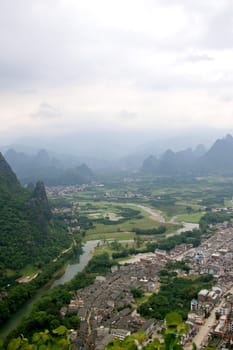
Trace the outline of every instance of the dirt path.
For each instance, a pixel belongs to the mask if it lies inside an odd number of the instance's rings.
[[[161,211],[157,210],[154,210],[148,207],[141,205],[135,205],[138,207],[151,215],[151,217],[155,219],[157,221],[162,222],[160,223],[165,223],[166,221],[164,217],[162,216]]]

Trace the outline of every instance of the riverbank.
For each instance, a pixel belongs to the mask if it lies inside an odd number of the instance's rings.
[[[0,329],[0,338],[5,338],[7,335],[9,333],[19,325],[23,317],[28,316],[33,306],[49,289],[65,283],[69,281],[79,272],[83,271],[83,270],[91,258],[92,258],[94,249],[100,242],[100,240],[93,240],[87,241],[83,247],[83,252],[79,258],[79,262],[72,264],[65,264],[62,268],[55,272],[50,280],[43,287],[39,289],[36,293],[29,301],[24,304],[22,308],[11,317]],[[147,212],[152,216],[159,222],[164,223],[165,219],[162,215],[162,213],[145,206],[141,205],[134,205]],[[189,223],[183,223],[183,227],[176,231],[166,236],[168,237],[180,234],[185,231],[191,230],[198,227],[198,225]],[[177,223],[173,217],[173,223]],[[127,242],[133,242],[133,240],[127,240]],[[139,256],[134,259],[138,260]]]
[[[156,210],[146,206],[142,205],[134,205],[137,207],[143,210],[149,214],[155,220],[163,224],[168,223],[176,225],[182,225],[183,227],[173,232],[166,235],[166,238],[172,237],[172,236],[181,234],[182,233],[188,231],[192,231],[193,229],[197,229],[199,228],[199,224],[186,222],[182,221],[183,222],[179,222],[176,220],[177,218],[178,217],[174,216],[167,222],[165,218],[160,210]]]
[[[55,272],[52,277],[43,287],[39,289],[33,297],[25,303],[23,305],[17,312],[12,315],[10,319],[6,321],[0,329],[0,339],[5,339],[9,333],[18,327],[21,322],[23,318],[28,316],[34,304],[50,289],[58,285],[64,284],[73,278],[77,273],[82,271],[85,267],[93,255],[93,250],[97,245],[99,241],[91,241],[86,243],[83,247],[83,252],[80,256],[78,262],[74,264],[66,264],[60,269]]]

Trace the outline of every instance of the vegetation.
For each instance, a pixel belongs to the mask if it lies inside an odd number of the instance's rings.
[[[188,330],[188,326],[183,324],[182,318],[180,314],[173,312],[168,314],[167,314],[165,318],[166,322],[166,330],[162,333],[163,340],[161,341],[156,338],[152,341],[148,341],[148,336],[142,331],[139,332],[127,337],[123,340],[117,339],[110,342],[104,350],[117,350],[130,349],[135,350],[139,349],[146,350],[183,350],[183,346],[180,343],[182,334],[185,334]],[[147,345],[143,345],[146,341]]]
[[[138,235],[159,235],[165,233],[167,230],[166,226],[160,226],[157,228],[153,228],[145,230],[141,229],[135,228],[132,230]]]
[[[160,290],[157,294],[154,293],[147,301],[139,306],[138,310],[141,315],[145,317],[158,319],[163,320],[168,312],[177,312],[181,314],[185,319],[187,316],[187,314],[190,308],[190,300],[197,296],[198,291],[204,288],[208,288],[212,285],[213,281],[213,277],[209,275],[205,275],[198,277],[194,279],[176,277],[176,275],[172,276],[171,272],[167,272],[168,279],[161,279],[162,284]]]
[[[13,172],[2,156],[0,154],[0,225],[1,229],[0,236],[0,290],[1,294],[0,307],[0,325],[4,322],[28,300],[36,293],[37,289],[41,287],[51,279],[52,275],[59,269],[64,266],[65,258],[60,258],[62,250],[71,246],[72,238],[67,233],[63,222],[55,220],[51,221],[52,217],[45,190],[43,183],[38,182],[36,186],[29,189],[22,188]],[[38,275],[35,279],[31,278],[31,282],[21,284],[17,282],[17,278],[22,276],[21,272],[26,267]],[[80,254],[81,248],[80,244],[76,244],[76,252]]]
[[[139,298],[143,297],[144,293],[141,289],[139,289],[133,288],[135,289],[131,289],[131,292],[134,298]]]
[[[28,317],[24,318],[19,327],[15,331],[11,332],[7,338],[5,345],[9,343],[10,339],[17,337],[21,334],[27,335],[27,339],[32,340],[33,332],[43,332],[45,328],[50,331],[60,326],[64,326],[70,329],[78,329],[79,323],[79,319],[73,312],[69,313],[64,317],[61,316],[60,311],[62,306],[68,305],[74,292],[91,284],[94,282],[96,275],[101,274],[106,274],[110,269],[114,262],[110,260],[109,255],[105,253],[94,256],[94,257],[90,260],[84,271],[79,273],[69,282],[62,286],[50,289],[39,301],[34,304],[33,308]]]
[[[45,285],[52,277],[54,273],[63,267],[66,261],[65,258],[59,258],[56,262],[52,262],[47,265],[39,275],[37,278],[28,283],[16,284],[9,289],[6,295],[0,302],[0,324],[3,324],[13,314],[20,308],[21,308],[24,303],[35,295],[38,289]]]
[[[104,187],[98,187],[94,184],[90,185],[83,191],[78,193],[70,193],[61,198],[55,195],[49,201],[60,210],[55,216],[51,214],[43,186],[40,182],[35,188],[26,189],[21,187],[13,173],[0,157],[0,285],[3,297],[0,301],[0,324],[6,321],[23,303],[34,295],[36,291],[50,280],[54,273],[63,267],[74,251],[78,256],[81,251],[81,240],[100,239],[114,241],[106,244],[108,251],[94,256],[83,271],[76,275],[74,279],[64,286],[53,289],[34,305],[32,312],[9,338],[16,337],[20,334],[27,336],[28,340],[22,338],[15,343],[19,346],[37,346],[33,333],[43,333],[47,328],[51,344],[57,336],[52,332],[59,327],[79,328],[79,320],[74,314],[67,314],[63,320],[60,315],[61,306],[68,304],[73,292],[92,283],[98,274],[104,275],[109,271],[115,260],[134,254],[162,249],[169,251],[178,244],[185,243],[198,246],[203,238],[211,234],[209,225],[231,220],[231,215],[224,212],[213,213],[212,209],[230,202],[233,192],[231,179],[223,178],[163,177],[146,177],[133,175],[128,182],[120,176],[104,177]],[[179,311],[186,317],[190,299],[202,288],[206,288],[213,282],[209,276],[192,279],[177,277],[176,270],[189,271],[189,267],[183,262],[167,263],[164,270],[160,271],[161,290],[158,294],[154,294],[137,308],[143,316],[163,319],[168,312]],[[164,235],[177,229],[176,220],[173,216],[177,217],[177,221],[188,220],[200,223],[200,228],[167,238]],[[167,223],[162,224],[141,208],[138,204],[158,209],[165,218]],[[27,284],[19,284],[16,279],[22,276],[22,272],[38,273],[37,277]],[[136,299],[143,299],[143,292],[139,289],[130,291]],[[62,251],[71,246],[74,238],[77,244],[70,253],[62,254]],[[147,345],[146,349],[156,348],[163,349],[156,339],[154,344]],[[75,183],[76,170],[68,173],[70,181]],[[135,346],[135,339],[130,338],[126,341],[128,348]],[[129,240],[135,241],[122,244],[116,240]],[[68,236],[67,225],[75,231]],[[178,349],[179,345],[173,337],[173,345]],[[69,213],[61,211],[65,207],[70,209]],[[124,348],[124,342],[118,344],[118,348]],[[111,213],[116,217],[111,219]]]
[[[71,350],[71,343],[69,337],[69,332],[67,328],[63,326],[60,326],[50,332],[46,330],[42,332],[34,333],[31,340],[21,335],[21,336],[12,339],[8,345],[6,350],[46,350]],[[0,349],[5,349],[0,346]]]

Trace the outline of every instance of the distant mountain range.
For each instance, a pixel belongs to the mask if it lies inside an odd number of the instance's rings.
[[[65,156],[61,159],[57,158],[46,150],[39,150],[35,155],[29,155],[23,152],[18,152],[13,149],[10,149],[5,152],[4,156],[22,183],[26,184],[32,182],[34,183],[39,180],[43,180],[46,185],[69,185],[85,183],[89,181],[93,177],[93,173],[86,164],[80,164],[75,157],[68,156],[66,160]]]
[[[199,145],[195,150],[187,149],[183,151],[175,152],[168,150],[159,158],[152,155],[148,157],[144,160],[141,168],[141,172],[144,173],[158,175],[208,175],[212,174],[233,175],[233,137],[228,134],[222,139],[216,140],[209,150],[206,151],[203,145]]]
[[[138,171],[143,174],[149,174],[170,176],[177,175],[192,175],[197,176],[213,174],[233,175],[233,137],[229,134],[221,139],[217,139],[214,143],[208,150],[201,144],[194,149],[189,148],[180,151],[176,151],[169,149],[160,156],[158,156],[159,152],[154,155],[147,156],[136,152],[126,157],[116,159],[113,155],[111,160],[105,161],[92,158],[85,159],[95,170],[96,174],[114,173],[120,171],[133,172]],[[6,159],[19,179],[21,183],[26,184],[40,180],[44,181],[45,185],[69,185],[87,183],[94,179],[94,172],[77,155],[57,155],[46,150],[40,150],[33,154],[29,154],[25,152],[20,152],[13,149],[7,149],[4,155]]]

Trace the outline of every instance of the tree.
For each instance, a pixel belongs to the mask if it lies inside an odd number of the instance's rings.
[[[40,332],[36,333],[32,336],[32,340],[31,342],[26,338],[22,335],[17,338],[12,339],[7,346],[7,350],[71,350],[71,345],[69,337],[69,332],[67,328],[63,326],[61,326],[54,330],[53,330],[52,334],[47,330]]]
[[[161,343],[159,339],[155,339],[151,342],[141,347],[141,345],[147,338],[145,333],[141,331],[125,338],[124,340],[117,339],[110,342],[107,346],[105,350],[121,350],[126,349],[135,350],[139,349],[146,350],[183,350],[183,347],[180,343],[182,334],[186,333],[188,329],[188,326],[183,324],[182,317],[177,313],[172,312],[166,315],[166,320],[167,328],[163,334],[163,340]]]
[[[131,292],[134,298],[139,298],[143,296],[144,294],[142,290],[140,289],[133,288],[132,290],[131,288]]]

